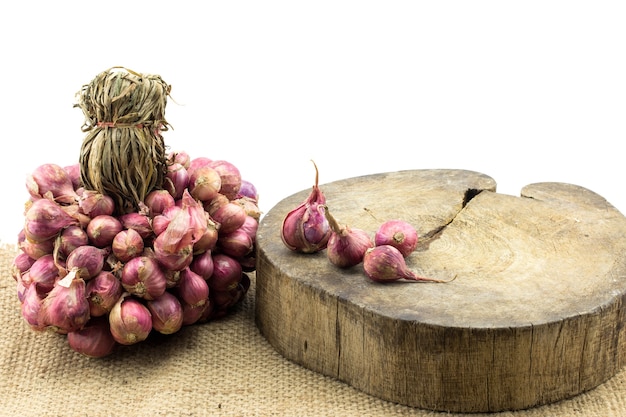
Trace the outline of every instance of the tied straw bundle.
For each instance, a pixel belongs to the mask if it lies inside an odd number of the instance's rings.
[[[116,211],[121,214],[139,210],[147,194],[154,189],[161,189],[167,171],[166,148],[161,132],[167,131],[169,125],[165,119],[164,113],[171,86],[167,84],[157,75],[140,74],[123,67],[113,67],[98,75],[77,93],[78,103],[74,106],[81,108],[86,119],[81,129],[87,134],[82,143],[79,161],[82,185],[86,188],[108,195],[115,201]]]

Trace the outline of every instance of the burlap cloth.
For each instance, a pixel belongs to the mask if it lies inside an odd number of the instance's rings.
[[[15,284],[10,274],[10,266],[16,252],[14,246],[4,244],[0,249],[0,305],[4,314],[4,321],[0,331],[0,411],[3,416],[393,416],[468,416],[472,414],[452,414],[412,408],[384,401],[361,392],[348,385],[313,372],[285,359],[270,346],[257,329],[254,320],[255,280],[244,302],[227,318],[200,325],[186,327],[173,336],[155,338],[124,349],[105,359],[90,359],[73,352],[63,336],[32,331],[21,318]],[[492,414],[505,417],[574,416],[626,416],[626,369],[594,390],[554,404],[521,411]]]

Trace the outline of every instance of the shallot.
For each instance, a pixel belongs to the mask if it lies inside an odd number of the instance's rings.
[[[239,302],[250,287],[250,277],[244,273],[241,276],[240,282],[234,287],[232,289],[220,291],[212,291],[211,296],[211,300],[213,307],[213,315],[218,317],[226,314],[227,310]]]
[[[106,257],[109,252],[109,248],[99,248],[92,245],[84,245],[76,248],[69,254],[66,260],[66,268],[70,270],[75,269],[81,278],[86,281],[96,276],[103,269]]]
[[[251,199],[255,202],[258,202],[259,196],[257,189],[253,183],[247,180],[242,179],[240,188],[238,193],[237,198],[245,197]]]
[[[221,252],[234,258],[243,258],[252,252],[254,248],[254,240],[243,228],[239,228],[231,232],[222,235],[218,241],[217,247]]]
[[[191,159],[189,154],[185,151],[180,150],[178,151],[168,151],[167,158],[170,163],[178,163],[182,165],[185,169],[189,169]]]
[[[21,313],[26,322],[35,330],[42,330],[46,327],[42,323],[40,315],[41,308],[43,299],[39,294],[35,286],[29,286],[24,289],[21,298]]]
[[[112,215],[115,211],[115,206],[114,201],[111,197],[92,190],[84,190],[78,201],[78,205],[82,213],[83,213],[93,218],[99,215]]]
[[[29,270],[36,260],[27,255],[24,251],[19,251],[15,256],[11,265],[11,273],[13,278],[17,280],[19,276]]]
[[[224,160],[212,160],[207,165],[216,171],[219,175],[221,179],[221,186],[219,192],[229,198],[229,200],[235,199],[241,187],[242,178],[239,169],[231,162]]]
[[[25,222],[23,230],[27,239],[32,242],[41,242],[57,236],[64,228],[74,224],[78,224],[78,221],[64,210],[55,202],[46,198],[41,198],[33,202],[27,210],[25,214]]]
[[[153,229],[151,224],[150,219],[147,215],[141,213],[135,212],[124,214],[118,217],[122,224],[123,228],[129,229],[133,229],[138,232],[143,239],[147,239],[149,237],[153,234]]]
[[[58,333],[64,334],[81,329],[90,320],[90,310],[86,295],[86,286],[85,281],[76,274],[75,271],[71,271],[62,279],[57,281],[54,287],[42,301],[39,313],[39,320],[42,325]]]
[[[125,263],[121,273],[121,281],[122,285],[127,292],[142,298],[149,300],[154,299],[160,296],[165,292],[167,283],[165,275],[157,262],[154,258],[146,256],[137,256]]]
[[[148,308],[138,300],[127,293],[123,293],[109,314],[109,324],[111,333],[115,341],[123,345],[132,345],[147,339],[153,327],[151,314]]]
[[[189,176],[188,181],[190,194],[195,198],[201,201],[209,201],[215,197],[220,191],[222,184],[220,174],[210,166],[206,165],[207,166],[201,166],[195,169]]]
[[[69,177],[72,183],[74,190],[77,190],[80,186],[81,185],[80,180],[80,163],[75,163],[77,164],[73,164],[66,166],[63,167],[64,171],[65,170]]]
[[[123,292],[123,288],[119,279],[111,271],[102,271],[92,279],[87,282],[86,287],[86,293],[90,308],[90,313],[91,317],[96,317],[103,316],[109,313]]]
[[[162,189],[160,190],[154,190],[147,194],[145,200],[145,204],[147,207],[151,216],[157,215],[162,213],[166,209],[175,205],[176,201],[174,198],[167,190]]]
[[[240,282],[242,274],[242,268],[239,262],[230,256],[220,253],[213,254],[213,273],[207,281],[210,288],[217,291],[227,291],[236,288],[237,284]]]
[[[206,229],[204,232],[193,245],[193,251],[194,255],[200,254],[207,251],[213,250],[216,246],[219,236],[219,229],[220,225],[213,220],[208,213],[204,212],[204,216],[206,221]]]
[[[193,307],[201,306],[207,302],[209,295],[209,287],[205,279],[187,267],[180,272],[180,278],[177,285],[178,295],[181,300]]]
[[[95,358],[101,358],[109,355],[115,350],[116,342],[111,333],[107,317],[99,317],[91,320],[83,327],[78,330],[72,331],[67,334],[67,340],[70,347],[75,351],[88,357]]]
[[[206,280],[210,278],[213,273],[214,269],[214,265],[213,258],[211,249],[204,252],[195,256],[192,262],[189,267],[192,271],[201,276]]]
[[[247,216],[244,222],[240,228],[242,230],[248,234],[252,240],[255,240],[259,225],[259,220],[252,216]]]
[[[407,266],[405,259],[401,252],[393,246],[389,245],[381,245],[368,249],[365,253],[363,260],[364,271],[367,277],[373,281],[378,282],[389,282],[403,279],[413,281],[423,281],[436,282],[440,283],[449,281],[423,277],[419,276]]]
[[[98,215],[91,220],[87,225],[86,232],[91,242],[97,247],[102,248],[110,246],[114,238],[123,228],[121,222],[117,217],[110,215]]]
[[[167,173],[165,179],[165,188],[172,196],[175,200],[181,198],[184,190],[188,187],[189,183],[189,174],[185,168],[181,163],[176,162],[169,165]]]
[[[314,253],[322,250],[326,248],[331,231],[328,221],[325,216],[324,209],[327,200],[318,185],[318,178],[319,178],[317,166],[313,162],[316,172],[315,183],[309,196],[297,207],[289,212],[283,220],[281,227],[281,238],[286,247],[293,251],[305,253]]]
[[[348,268],[356,265],[362,262],[365,252],[374,246],[369,234],[364,230],[356,228],[352,228],[346,225],[340,225],[332,215],[326,205],[325,207],[325,215],[329,223],[332,232],[327,245],[327,256],[330,262],[334,265],[341,268]]]
[[[33,198],[37,199],[47,197],[51,198],[60,203],[72,204],[78,200],[78,195],[76,194],[72,180],[67,171],[57,164],[49,163],[39,166],[28,175],[26,181],[27,190]]]
[[[243,208],[245,212],[248,216],[253,218],[257,221],[259,221],[261,217],[262,213],[259,208],[257,201],[249,197],[242,196],[230,201],[239,205]]]
[[[111,246],[112,252],[121,262],[126,262],[139,255],[143,252],[144,246],[144,241],[139,232],[133,229],[126,229],[117,233],[113,240]]]
[[[207,166],[212,161],[209,157],[200,156],[189,160],[187,168],[187,170],[190,175],[198,168],[203,166]]]
[[[75,225],[71,225],[61,231],[61,232],[58,236],[55,245],[60,255],[65,258],[75,249],[81,246],[87,245],[89,242],[89,238],[86,232],[82,227]]]
[[[150,312],[152,317],[152,325],[155,330],[162,334],[172,334],[177,332],[183,326],[183,312],[181,303],[174,295],[168,292],[164,292],[162,295],[152,300],[147,301],[146,305]]]
[[[209,213],[212,219],[219,224],[219,234],[226,234],[231,232],[242,226],[246,220],[247,214],[242,206],[233,202],[229,201],[214,209],[210,208]]]
[[[51,291],[59,276],[60,272],[55,262],[53,254],[48,254],[41,257],[34,262],[28,272],[28,274],[31,284],[35,286],[40,294],[45,295]]]
[[[396,247],[402,254],[405,258],[409,255],[416,249],[418,241],[418,234],[415,228],[409,223],[405,221],[396,219],[387,221],[380,225],[375,235],[374,240],[375,245],[378,246],[387,244]]]
[[[29,257],[33,259],[37,259],[42,256],[53,253],[54,247],[55,239],[50,239],[38,242],[35,242],[28,239],[19,242],[18,245],[21,250],[26,253]]]
[[[166,288],[169,289],[176,287],[180,278],[180,271],[177,271],[166,269],[163,270],[166,280]]]
[[[207,312],[207,309],[211,309],[212,307],[209,301],[197,306],[194,306],[186,302],[181,300],[181,304],[183,312],[183,325],[186,326],[191,325],[200,321],[204,317]]]

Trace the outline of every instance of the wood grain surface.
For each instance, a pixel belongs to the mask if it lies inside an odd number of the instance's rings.
[[[414,407],[453,412],[488,412],[523,409],[570,397],[595,387],[610,378],[625,364],[626,218],[602,197],[582,187],[560,183],[539,183],[526,186],[519,196],[497,194],[495,180],[478,172],[459,170],[414,170],[368,175],[320,185],[332,213],[340,223],[374,232],[384,220],[401,219],[413,224],[421,237],[417,250],[406,259],[409,267],[421,275],[444,279],[457,277],[449,283],[396,282],[382,284],[368,281],[360,265],[344,270],[331,265],[324,252],[302,254],[289,251],[279,238],[283,217],[307,197],[309,188],[284,199],[263,217],[257,236],[258,245],[256,323],[264,337],[283,356],[307,368],[338,379],[376,397]]]

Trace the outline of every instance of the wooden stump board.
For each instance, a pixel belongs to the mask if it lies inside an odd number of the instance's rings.
[[[330,264],[324,251],[313,254],[293,253],[283,245],[280,235],[283,217],[305,199],[312,190],[306,189],[281,201],[262,218],[257,235],[256,322],[261,333],[282,356],[313,371],[338,379],[373,396],[413,407],[452,412],[491,412],[523,409],[564,399],[593,388],[611,377],[625,364],[626,218],[603,198],[588,189],[565,183],[536,183],[523,188],[519,197],[496,193],[496,182],[485,174],[462,170],[415,170],[368,175],[320,185],[332,213],[340,223],[371,232],[372,237],[383,220],[402,219],[414,225],[421,237],[417,250],[406,259],[409,267],[421,275],[444,279],[456,276],[456,280],[446,283],[423,283],[407,281],[381,284],[366,279],[361,265],[343,270]]]

